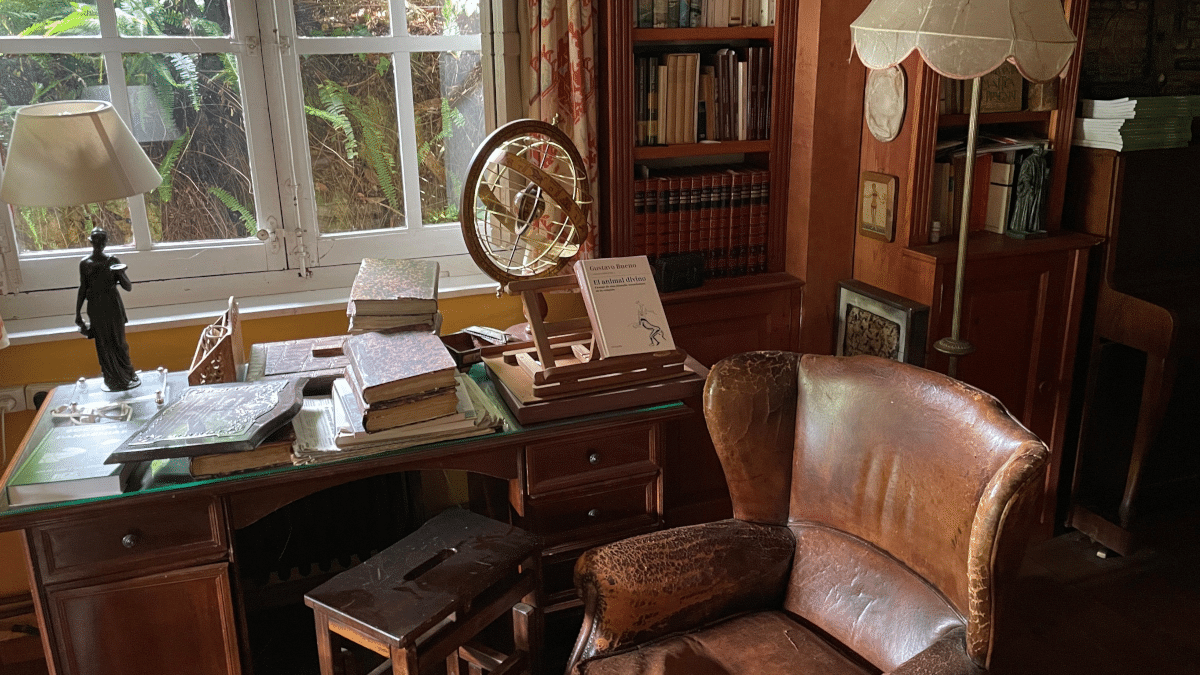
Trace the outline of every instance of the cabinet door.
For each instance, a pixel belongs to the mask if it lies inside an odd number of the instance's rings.
[[[58,645],[60,673],[64,675],[239,675],[240,669],[227,563],[218,563],[108,583],[62,590],[46,589],[50,618]]]
[[[958,360],[958,378],[996,396],[1012,414],[1049,445],[1052,451],[1046,479],[1043,521],[1047,525],[1053,521],[1060,459],[1077,337],[1079,301],[1086,266],[1087,248],[1027,255],[969,261],[964,286],[961,332],[977,351]],[[949,334],[953,291],[953,268],[947,264],[941,271],[940,304],[943,309],[936,320],[941,329],[931,335],[930,344],[938,337]],[[930,368],[945,373],[946,357],[930,348]]]

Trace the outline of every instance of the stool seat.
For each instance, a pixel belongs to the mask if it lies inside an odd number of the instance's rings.
[[[305,603],[315,611],[323,675],[333,675],[325,666],[331,659],[328,633],[335,633],[391,659],[394,672],[415,675],[434,663],[456,658],[460,649],[481,630],[508,611],[527,613],[513,608],[520,603],[535,604],[539,547],[536,537],[522,530],[461,509],[452,509],[435,516],[410,535],[361,564],[334,577],[305,595]],[[528,627],[517,627],[518,632],[528,632]]]

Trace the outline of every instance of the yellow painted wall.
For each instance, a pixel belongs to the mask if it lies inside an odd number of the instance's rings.
[[[70,339],[9,347],[0,351],[0,386],[24,385],[41,382],[70,382],[81,376],[94,377],[100,374],[92,342],[77,336]],[[169,329],[132,332],[127,335],[133,364],[145,372],[163,365],[171,370],[185,370],[190,364],[199,336],[199,325]],[[439,307],[443,315],[443,334],[454,332],[472,324],[505,328],[524,320],[518,299],[487,294],[440,300]],[[243,336],[246,347],[253,343],[341,334],[348,328],[344,310],[263,319],[242,320]],[[0,533],[0,597],[28,590],[23,553],[18,533]],[[14,453],[33,418],[33,412],[6,414],[4,440],[7,451],[0,471]],[[577,294],[558,294],[549,297],[550,317],[557,320],[584,315],[582,303]],[[452,500],[456,492],[454,486],[433,484],[431,497],[436,500]]]

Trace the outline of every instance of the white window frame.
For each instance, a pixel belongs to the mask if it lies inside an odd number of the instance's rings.
[[[457,223],[429,225],[408,219],[407,228],[318,235],[299,72],[300,55],[320,53],[387,53],[393,56],[401,140],[400,160],[406,212],[421,213],[408,53],[415,51],[481,51],[484,65],[486,123],[489,128],[521,113],[515,25],[515,1],[481,0],[481,30],[504,34],[497,50],[493,36],[408,36],[403,0],[391,0],[394,37],[296,38],[294,13],[288,0],[230,0],[231,37],[118,37],[113,0],[97,0],[102,37],[0,38],[0,53],[79,52],[104,54],[118,113],[129,120],[122,54],[140,52],[228,52],[237,58],[256,201],[259,239],[149,244],[150,233],[143,223],[135,246],[109,247],[129,265],[136,290],[123,296],[132,318],[138,308],[206,304],[226,297],[277,296],[317,290],[322,298],[331,289],[348,289],[363,256],[430,257],[442,263],[442,289],[496,287],[470,260]],[[8,321],[73,314],[79,262],[86,249],[18,254],[10,212],[0,203],[0,308],[0,315]],[[146,208],[143,196],[129,199],[131,215]],[[492,105],[491,96],[498,89],[506,92],[500,106]],[[494,78],[492,68],[508,68]]]

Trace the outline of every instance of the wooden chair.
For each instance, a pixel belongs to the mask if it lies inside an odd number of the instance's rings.
[[[1130,153],[1073,148],[1071,163],[1071,186],[1067,208],[1079,228],[1106,238],[1101,261],[1102,271],[1097,290],[1094,327],[1077,456],[1072,484],[1072,502],[1067,524],[1122,555],[1136,548],[1131,531],[1147,458],[1163,425],[1182,354],[1195,354],[1200,346],[1200,236],[1197,232],[1200,210],[1187,195],[1194,192],[1193,179],[1200,166],[1200,148],[1191,147]],[[1093,429],[1101,414],[1097,405],[1115,392],[1103,390],[1101,363],[1114,344],[1145,353],[1145,365],[1127,470],[1118,506],[1112,514],[1089,490],[1083,477],[1090,464],[1115,461],[1101,454],[1096,446],[1104,440]]]
[[[335,634],[387,658],[372,674],[419,675],[444,661],[448,675],[458,675],[464,662],[471,675],[485,671],[495,675],[537,672],[543,627],[541,609],[537,605],[539,545],[534,535],[465,510],[451,509],[429,520],[420,529],[360,565],[342,573],[305,595],[305,603],[314,610],[321,675],[334,675]],[[471,640],[507,613],[511,613],[514,650],[510,655]]]

